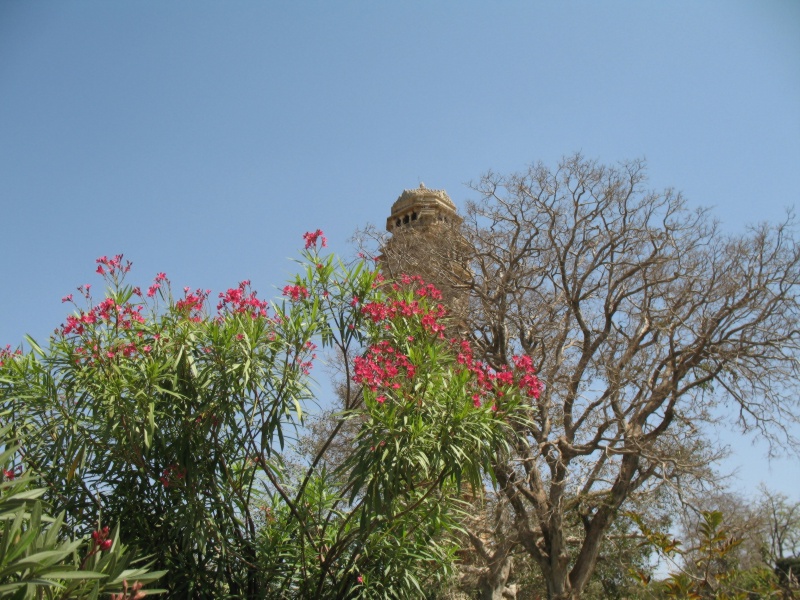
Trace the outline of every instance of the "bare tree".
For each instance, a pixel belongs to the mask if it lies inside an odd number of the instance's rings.
[[[730,573],[754,572],[762,568],[777,575],[787,593],[797,582],[790,577],[789,569],[795,576],[800,550],[800,503],[791,501],[785,494],[772,491],[762,485],[759,496],[751,501],[738,495],[730,493],[712,494],[698,500],[697,505],[686,510],[681,516],[682,568],[693,576],[697,576],[697,565],[702,564],[713,572]],[[726,531],[737,543],[710,561],[702,559],[704,536],[702,524],[711,510],[721,513]]]
[[[762,485],[761,490],[761,500],[758,508],[763,521],[763,535],[765,539],[765,558],[773,566],[783,559],[796,558],[800,557],[800,502],[793,502],[784,494],[777,492],[773,492]]]
[[[745,571],[767,566],[765,562],[768,536],[768,517],[762,510],[761,503],[756,504],[737,494],[728,492],[709,493],[686,506],[679,517],[680,532],[679,537],[683,554],[681,567],[694,575],[698,563],[702,562],[698,555],[704,541],[703,523],[706,515],[712,512],[719,512],[722,516],[724,528],[730,537],[737,540],[737,546],[728,550],[713,566],[719,571]],[[775,564],[769,564],[770,569]]]
[[[722,408],[737,417],[744,430],[756,430],[776,444],[795,445],[789,431],[797,419],[798,338],[800,250],[793,237],[791,215],[783,224],[754,226],[742,235],[725,235],[705,210],[690,210],[679,193],[648,191],[642,160],[607,167],[577,155],[564,159],[554,171],[540,164],[521,173],[504,176],[489,172],[471,187],[480,197],[469,204],[460,230],[469,252],[466,269],[439,271],[439,282],[469,298],[463,329],[493,366],[511,365],[514,353],[531,356],[545,385],[535,405],[536,415],[512,459],[497,465],[498,480],[513,517],[515,538],[540,567],[551,599],[579,598],[596,566],[601,544],[625,501],[667,484],[678,492],[709,475],[708,466],[719,454],[702,432]],[[570,515],[579,517],[583,530],[578,538],[566,533]],[[428,252],[452,258],[452,247],[429,245]],[[430,259],[427,268],[444,262]]]

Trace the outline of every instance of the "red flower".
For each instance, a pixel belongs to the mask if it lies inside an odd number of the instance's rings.
[[[290,296],[292,301],[296,301],[308,298],[309,294],[308,290],[303,286],[299,285],[289,286],[288,285],[283,288],[283,294],[286,296]]]
[[[318,239],[321,239],[321,243],[322,247],[327,247],[327,239],[323,236],[323,232],[319,229],[314,232],[307,232],[303,234],[303,238],[305,241],[305,249],[309,249],[313,246],[316,247]]]
[[[255,291],[247,293],[247,289],[250,284],[250,280],[245,280],[240,282],[237,288],[230,288],[225,292],[219,294],[220,301],[217,306],[217,309],[220,313],[227,312],[234,314],[248,314],[254,319],[267,316],[268,301],[259,300]]]
[[[101,551],[106,551],[110,549],[113,543],[111,539],[108,539],[109,533],[109,528],[106,526],[99,530],[94,531],[91,536],[93,540],[95,547]]]
[[[379,387],[397,389],[401,387],[397,379],[408,380],[413,379],[415,374],[415,367],[406,355],[394,349],[386,340],[370,347],[366,356],[356,358],[354,362],[354,381],[363,385],[375,393]]]

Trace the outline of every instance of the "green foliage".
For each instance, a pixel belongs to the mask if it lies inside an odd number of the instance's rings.
[[[41,499],[46,490],[33,487],[29,473],[18,475],[18,468],[9,469],[20,449],[9,436],[9,427],[5,426],[0,431],[0,443],[6,449],[0,455],[0,464],[4,465],[4,479],[0,485],[0,520],[2,527],[0,534],[0,598],[19,600],[31,598],[96,599],[102,594],[122,592],[130,580],[144,585],[160,578],[164,572],[151,572],[148,565],[135,566],[141,562],[119,539],[119,528],[115,528],[104,546],[97,540],[82,538],[72,540],[64,536],[64,512],[53,518],[45,513],[45,506]],[[159,590],[147,590],[146,594],[159,593]]]

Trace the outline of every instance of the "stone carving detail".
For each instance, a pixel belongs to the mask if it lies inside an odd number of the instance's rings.
[[[457,214],[455,205],[444,190],[428,189],[423,182],[417,189],[405,189],[392,206],[391,213],[386,226],[387,231],[392,231],[398,227],[405,225],[431,224],[438,221],[458,222],[460,219]]]

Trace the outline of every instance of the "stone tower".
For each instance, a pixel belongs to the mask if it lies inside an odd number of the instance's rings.
[[[467,267],[468,246],[460,230],[462,219],[458,214],[455,205],[444,190],[429,189],[422,182],[418,188],[403,191],[391,208],[391,213],[386,222],[386,229],[391,235],[382,250],[381,261],[382,268],[389,277],[396,278],[401,274],[418,275],[426,281],[435,285],[442,291],[444,302],[449,310],[454,323],[463,322],[463,311],[467,309],[466,292],[469,281],[469,271]]]
[[[404,191],[391,207],[391,214],[387,219],[386,230],[392,234],[399,228],[409,227],[424,228],[439,224],[460,224],[461,219],[457,214],[456,207],[444,190],[427,189],[423,182],[418,188]]]

